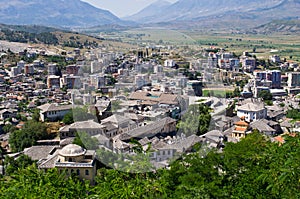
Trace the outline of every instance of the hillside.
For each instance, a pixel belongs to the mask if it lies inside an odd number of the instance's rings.
[[[163,1],[159,0],[155,2],[146,7],[137,13],[136,14],[123,18],[126,20],[137,21],[147,23],[145,22],[153,20],[154,17],[158,17],[154,14],[164,12],[165,9],[171,5],[171,3],[167,1],[161,0]]]
[[[277,20],[257,27],[253,29],[249,30],[252,33],[258,33],[265,34],[277,32],[282,33],[300,33],[300,20]]]
[[[264,1],[256,0],[251,1],[245,0],[216,0],[212,1],[208,0],[180,0],[168,6],[162,6],[145,19],[144,15],[148,12],[147,8],[133,16],[131,18],[141,23],[151,24],[155,26],[158,24],[174,28],[194,28],[198,27],[203,28],[203,27],[218,28],[241,28],[243,29],[251,27],[255,27],[258,25],[262,25],[274,20],[291,19],[298,19],[300,16],[300,0],[268,0]]]
[[[5,40],[11,42],[30,43],[37,44],[41,44],[60,45],[66,47],[84,48],[87,47],[97,47],[101,43],[100,39],[86,35],[74,32],[57,29],[49,27],[41,26],[35,26],[37,25],[32,26],[10,25],[0,24],[0,40]]]
[[[53,0],[49,1],[37,0],[12,0],[8,1],[4,0],[0,0],[0,23],[11,24],[18,24],[22,25],[29,24],[34,24],[52,26],[59,27],[76,27],[80,26],[85,27],[107,24],[122,23],[124,22],[110,12],[106,10],[99,9],[87,3],[83,2],[79,0]]]

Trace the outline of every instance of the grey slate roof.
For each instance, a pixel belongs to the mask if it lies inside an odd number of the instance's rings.
[[[32,160],[36,160],[45,159],[49,156],[50,152],[56,148],[60,147],[58,146],[32,146],[32,147],[24,149],[24,154],[29,156]]]
[[[264,120],[258,120],[256,121],[255,121],[251,123],[250,122],[250,126],[254,129],[256,129],[260,131],[261,132],[273,132],[277,131],[272,128],[266,123],[265,122]]]
[[[129,131],[125,134],[124,133],[120,135],[120,139],[123,140],[127,140],[133,138],[137,138],[152,137],[161,132],[162,132],[163,129],[165,125],[169,124],[176,121],[176,120],[173,119],[169,117],[166,117],[156,122],[140,127],[134,129]]]
[[[259,111],[266,109],[265,108],[263,103],[249,103],[245,104],[241,106],[238,107],[237,110],[256,112]]]
[[[63,105],[51,104],[47,103],[47,104],[42,105],[37,108],[40,109],[42,113],[50,111],[59,111],[66,110],[70,110],[74,107],[71,105]]]
[[[192,135],[179,141],[169,145],[164,145],[166,146],[161,149],[175,149],[177,153],[178,152],[180,153],[184,152],[189,149],[197,143],[198,143],[204,140],[203,139],[196,135]]]

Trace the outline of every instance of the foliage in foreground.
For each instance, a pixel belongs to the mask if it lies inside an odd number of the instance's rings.
[[[238,143],[228,143],[225,148],[223,153],[218,153],[212,150],[203,158],[203,151],[185,156],[172,164],[170,169],[164,169],[151,173],[143,173],[139,174],[127,173],[110,169],[103,169],[98,170],[97,182],[96,186],[91,186],[77,179],[75,176],[66,178],[64,174],[60,174],[55,169],[45,173],[32,166],[19,170],[18,172],[0,179],[0,198],[117,198],[300,198],[300,138],[298,134],[296,137],[286,137],[286,142],[281,145],[269,142],[266,138],[256,131]]]

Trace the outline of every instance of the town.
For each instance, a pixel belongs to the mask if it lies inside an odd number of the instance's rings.
[[[1,101],[0,120],[0,138],[2,154],[0,170],[1,174],[5,174],[5,155],[14,160],[25,155],[35,162],[40,170],[56,168],[69,174],[74,174],[94,185],[97,169],[104,166],[124,171],[134,164],[139,164],[142,155],[149,166],[141,168],[137,166],[130,171],[136,173],[154,171],[160,168],[168,168],[170,164],[184,154],[193,153],[197,144],[204,150],[216,150],[221,153],[227,142],[237,143],[254,131],[258,131],[271,141],[283,144],[285,135],[294,137],[300,130],[299,114],[300,72],[299,63],[272,53],[267,60],[258,59],[252,49],[239,55],[214,46],[203,48],[198,52],[200,58],[183,56],[175,46],[154,45],[128,50],[127,52],[115,51],[103,47],[84,49],[74,48],[68,51],[53,52],[49,49],[31,46],[13,49],[2,47],[0,78]]]

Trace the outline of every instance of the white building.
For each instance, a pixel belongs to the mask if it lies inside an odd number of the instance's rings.
[[[135,80],[134,82],[137,88],[140,88],[148,84],[149,80],[149,78],[147,74],[139,74],[135,76]]]
[[[288,79],[287,83],[288,87],[296,87],[300,86],[300,72],[290,72],[292,73],[287,73],[288,77]]]
[[[260,119],[264,119],[267,118],[267,110],[264,105],[263,103],[252,103],[252,102],[238,107],[237,110],[237,116],[241,118],[244,117],[245,117],[245,121],[250,122],[255,121]]]
[[[174,67],[176,63],[174,60],[165,60],[164,62],[164,66],[167,67]]]
[[[51,121],[55,121],[63,119],[63,118],[68,112],[72,110],[72,105],[64,105],[60,106],[57,104],[45,104],[38,107],[39,110],[40,108],[40,118],[42,122],[45,122],[47,120]]]
[[[48,75],[56,75],[57,69],[57,64],[49,64],[48,67]]]
[[[271,62],[276,63],[277,63],[281,62],[280,57],[279,55],[271,55],[269,58]]]

